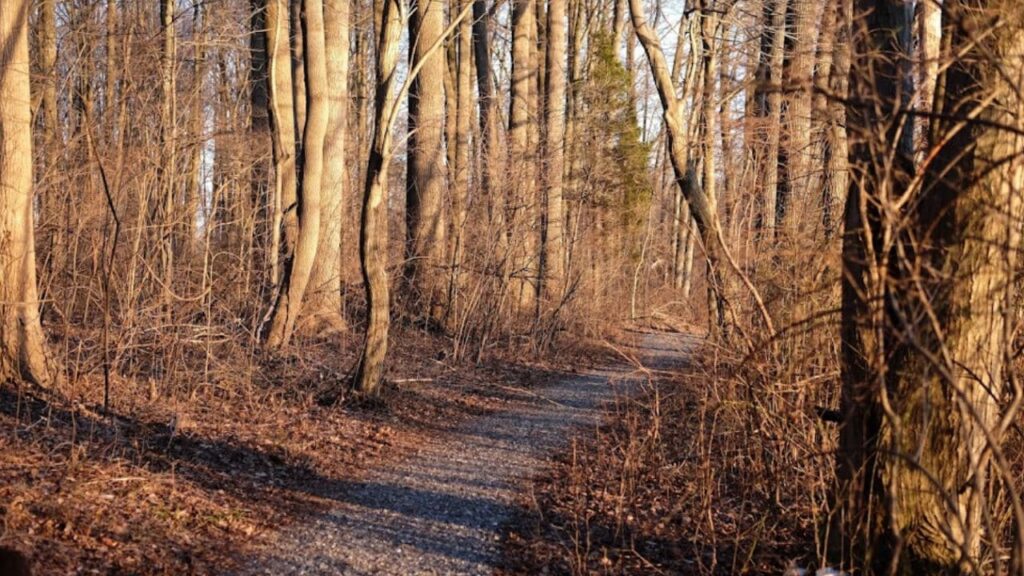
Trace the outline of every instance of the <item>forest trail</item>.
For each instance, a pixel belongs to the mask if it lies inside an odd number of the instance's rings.
[[[320,574],[369,575],[392,575],[436,574],[491,575],[501,557],[501,528],[516,512],[515,495],[523,480],[542,470],[549,455],[566,446],[574,432],[599,422],[603,404],[638,384],[638,376],[624,363],[618,367],[594,369],[556,379],[548,385],[531,389],[531,402],[517,403],[514,409],[468,421],[453,432],[425,439],[417,451],[407,457],[378,466],[361,480],[327,495],[337,503],[333,509],[286,532],[273,550],[255,560],[243,574],[306,575]],[[647,367],[663,367],[684,361],[695,339],[679,334],[649,333],[638,335],[639,347],[628,349]]]

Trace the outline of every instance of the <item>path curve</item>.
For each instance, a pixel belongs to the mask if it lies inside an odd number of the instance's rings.
[[[471,420],[452,432],[426,439],[415,453],[382,465],[331,496],[337,503],[333,509],[285,533],[272,552],[256,560],[244,574],[303,575],[491,575],[500,559],[501,526],[516,513],[515,495],[523,480],[542,470],[550,454],[566,446],[574,431],[598,423],[602,404],[636,383],[628,380],[626,368],[598,370],[561,379],[533,390],[537,395],[532,402],[518,404],[515,409]],[[647,365],[663,366],[683,359],[690,342],[684,335],[644,334],[639,351]]]

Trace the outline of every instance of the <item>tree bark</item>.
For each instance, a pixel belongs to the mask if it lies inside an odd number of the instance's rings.
[[[535,210],[536,199],[535,180],[535,116],[531,116],[531,110],[536,110],[537,95],[534,91],[536,86],[536,15],[535,0],[513,0],[512,13],[513,40],[512,45],[512,73],[510,98],[509,131],[510,169],[520,175],[513,180],[512,187],[509,228],[511,233],[512,255],[513,291],[520,311],[532,311],[537,303],[536,282],[536,242],[533,237],[536,231]]]
[[[807,227],[815,228],[820,219],[808,217],[813,205],[809,184],[812,171],[817,169],[813,164],[812,129],[812,95],[815,55],[815,45],[818,7],[821,0],[790,0],[790,9],[793,14],[793,41],[786,83],[784,128],[787,183],[787,192],[783,205],[783,227],[792,240],[804,232]]]
[[[701,27],[701,51],[700,55],[703,69],[703,79],[700,116],[701,122],[701,159],[703,166],[701,187],[708,212],[713,215],[713,220],[717,222],[718,214],[717,166],[715,144],[717,128],[718,100],[716,87],[718,79],[718,57],[715,39],[718,26],[718,16],[714,9],[713,0],[701,0],[698,4],[700,9]],[[725,327],[726,322],[724,301],[726,289],[720,269],[709,264],[709,278],[707,289],[709,319],[709,330],[712,338],[717,338]],[[717,245],[716,239],[710,237],[711,245]],[[716,224],[719,233],[724,233],[720,224]]]
[[[444,2],[440,0],[413,0],[409,20],[410,66],[421,65],[421,72],[412,82],[409,93],[409,145],[406,206],[407,234],[405,275],[410,295],[409,302],[416,315],[435,323],[443,321],[444,303],[444,264],[445,232],[443,206],[446,194],[445,141],[445,96],[444,81],[446,69],[444,51],[427,52],[444,31]]]
[[[271,129],[268,44],[267,17],[267,4],[277,0],[251,0],[249,93],[251,106],[249,131],[251,140],[257,156],[253,164],[250,175],[250,191],[251,205],[256,208],[254,231],[254,243],[257,254],[263,258],[265,267],[270,268],[271,258],[271,224],[274,220],[273,207],[269,180],[271,173],[271,149],[274,136]],[[276,275],[271,280],[270,284],[276,284]],[[221,211],[222,207],[218,206],[216,210]]]
[[[452,218],[450,240],[452,248],[450,260],[451,272],[446,316],[448,325],[452,326],[462,287],[462,270],[465,253],[465,237],[468,205],[470,192],[471,158],[471,141],[473,106],[473,23],[470,18],[464,18],[458,27],[457,40],[455,123],[455,140],[448,145],[455,146],[452,195]],[[458,0],[452,13],[461,12],[471,0]]]
[[[389,284],[387,269],[387,175],[392,153],[391,118],[397,97],[393,91],[402,23],[402,8],[399,0],[376,0],[382,13],[378,38],[376,92],[375,128],[365,183],[360,233],[360,257],[369,313],[363,350],[354,380],[355,388],[366,395],[376,393],[383,379],[390,323]]]
[[[282,281],[279,260],[281,254],[289,255],[293,253],[298,233],[298,217],[295,207],[297,196],[297,155],[295,121],[295,106],[293,96],[293,76],[290,37],[289,0],[267,0],[266,22],[270,116],[273,136],[272,143],[275,179],[273,197],[273,220],[271,224],[270,254],[272,283],[276,286]]]
[[[766,77],[768,84],[765,96],[767,120],[765,128],[766,148],[764,156],[764,164],[762,223],[767,238],[774,239],[776,232],[777,220],[779,209],[779,175],[781,171],[779,165],[782,124],[782,106],[783,102],[782,85],[785,54],[786,18],[789,0],[766,0],[766,17],[769,21],[764,34],[770,35],[769,51]]]
[[[176,4],[173,0],[161,0],[160,13],[162,44],[160,55],[161,71],[161,111],[160,128],[161,160],[159,186],[153,225],[158,232],[160,271],[158,279],[161,289],[163,313],[169,321],[173,315],[175,254],[174,245],[176,212],[175,207],[177,163],[176,36],[174,16]]]
[[[306,126],[303,132],[301,196],[299,200],[299,232],[294,252],[286,263],[285,276],[273,310],[267,335],[266,346],[271,349],[280,348],[288,343],[294,331],[317,254],[320,231],[321,207],[321,190],[324,173],[324,143],[330,116],[329,105],[323,4],[322,0],[303,0],[302,22],[304,46],[305,91],[307,102]]]
[[[348,176],[347,169],[349,42],[349,0],[324,0],[324,15],[329,117],[324,145],[324,174],[321,195],[321,230],[315,259],[311,273],[310,290],[303,314],[310,319],[309,331],[316,333],[331,333],[343,331],[346,327],[343,315],[342,286],[344,272],[342,256],[342,234],[344,223],[344,199]]]
[[[849,186],[849,152],[846,125],[847,121],[845,101],[848,95],[851,41],[850,34],[852,16],[850,12],[850,4],[844,0],[835,2],[835,33],[833,47],[832,67],[829,76],[829,87],[834,97],[827,100],[827,114],[825,162],[825,192],[823,218],[826,238],[831,238],[841,233],[842,211]]]
[[[0,66],[0,150],[0,234],[4,239],[0,249],[0,348],[0,380],[25,380],[42,387],[49,387],[56,376],[48,362],[45,338],[40,321],[36,274],[32,197],[33,193],[33,168],[28,33],[31,4],[30,0],[8,0],[0,3]]]
[[[489,227],[496,236],[497,267],[503,272],[506,268],[508,242],[505,213],[506,209],[506,199],[503,188],[499,184],[502,180],[505,163],[501,151],[499,117],[498,109],[499,101],[495,94],[490,47],[491,38],[488,12],[486,0],[472,0],[473,34],[473,45],[479,107],[479,131],[481,136],[480,153],[481,157],[480,182],[480,193],[486,199],[489,219]]]
[[[907,4],[894,0],[878,6],[864,1],[857,6],[865,15],[855,42],[849,113],[852,179],[848,198],[844,247],[843,392],[839,458],[841,541],[853,545],[845,551],[852,562],[869,573],[948,574],[979,573],[986,515],[995,513],[989,483],[1001,437],[1013,414],[1001,414],[1005,364],[1011,356],[1008,317],[1015,285],[1016,255],[1020,248],[1021,194],[1024,187],[1024,142],[1019,135],[1024,119],[1018,79],[1024,71],[1024,19],[1013,3],[996,0],[951,0],[944,3],[950,63],[939,79],[938,119],[932,123],[930,162],[920,180],[912,180],[914,155],[908,89],[912,18]],[[902,214],[893,208],[899,202],[907,207]]]
[[[566,53],[567,49],[566,20],[566,0],[550,0],[548,8],[547,45],[546,57],[547,85],[545,128],[547,160],[546,169],[546,220],[544,254],[544,277],[543,284],[545,297],[549,304],[557,303],[564,288],[565,262],[563,188],[564,166],[566,85]]]

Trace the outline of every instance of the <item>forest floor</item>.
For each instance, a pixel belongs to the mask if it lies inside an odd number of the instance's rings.
[[[478,366],[446,359],[447,340],[409,329],[396,334],[389,383],[380,399],[322,407],[315,401],[327,382],[340,378],[355,356],[351,347],[339,354],[335,343],[308,346],[284,356],[212,367],[201,385],[112,378],[109,410],[102,409],[103,382],[96,369],[48,394],[0,385],[0,546],[25,551],[36,574],[207,574],[269,572],[327,573],[362,573],[403,561],[401,573],[422,573],[435,563],[471,573],[498,560],[500,547],[493,538],[510,514],[516,480],[541,470],[546,455],[564,442],[570,426],[594,420],[599,403],[614,396],[609,381],[623,379],[625,372],[579,369],[625,363],[603,342],[576,343],[555,353],[558,362],[524,362],[524,354],[497,353]],[[377,520],[356,528],[351,512]],[[338,533],[321,541],[315,535],[322,527]],[[348,551],[362,548],[366,553],[356,560]]]
[[[409,454],[374,467],[367,475],[355,482],[323,482],[318,495],[332,503],[325,513],[295,525],[243,570],[242,574],[292,575],[343,574],[357,576],[375,574],[425,574],[480,575],[493,573],[502,564],[502,543],[508,524],[522,513],[517,497],[525,482],[545,468],[549,457],[567,447],[574,432],[599,425],[606,401],[631,394],[639,385],[641,374],[620,361],[612,368],[590,368],[575,374],[548,372],[534,375],[542,381],[530,389],[505,389],[503,409],[475,417],[444,433],[424,437]],[[638,348],[623,347],[626,356],[640,353],[648,361],[678,354],[682,347],[667,345],[676,341],[665,335],[645,334],[638,339]]]

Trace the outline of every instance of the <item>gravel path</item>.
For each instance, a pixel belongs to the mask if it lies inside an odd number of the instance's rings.
[[[283,535],[279,546],[270,555],[257,559],[247,574],[300,575],[340,574],[356,576],[433,574],[490,575],[500,556],[500,528],[515,512],[514,496],[522,480],[541,470],[550,454],[565,446],[575,429],[596,424],[602,403],[633,385],[621,370],[596,370],[586,374],[568,377],[532,391],[537,395],[509,411],[472,420],[454,432],[425,440],[415,453],[377,468],[360,482],[332,486],[333,509]],[[648,334],[642,338],[645,363],[662,365],[682,357],[686,340],[676,336]]]

